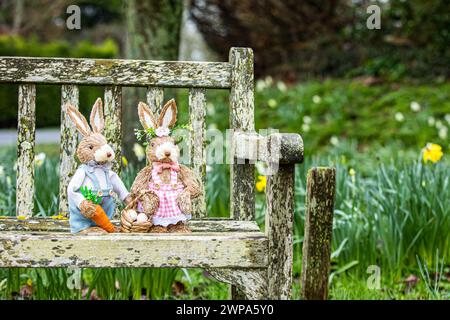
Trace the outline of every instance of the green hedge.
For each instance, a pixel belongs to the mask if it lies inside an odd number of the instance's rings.
[[[46,43],[41,43],[35,38],[25,39],[21,37],[15,36],[0,35],[0,56],[22,56],[45,57],[62,57],[85,58],[113,58],[118,56],[118,47],[113,40],[107,40],[98,45],[83,41],[73,45],[67,42],[61,41]],[[37,115],[36,124],[38,127],[59,126],[60,120],[60,86],[48,85],[37,86],[36,110]],[[12,85],[0,84],[0,128],[13,128],[17,126],[17,97],[18,89],[17,85]],[[80,107],[85,112],[93,103],[97,97],[103,95],[101,88],[87,87],[80,87]]]

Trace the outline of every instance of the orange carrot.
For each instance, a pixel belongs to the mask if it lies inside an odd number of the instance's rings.
[[[100,227],[106,231],[110,233],[111,233],[115,231],[115,227],[114,226],[109,219],[105,212],[100,205],[97,205],[96,208],[95,213],[91,218],[92,222],[93,221]]]

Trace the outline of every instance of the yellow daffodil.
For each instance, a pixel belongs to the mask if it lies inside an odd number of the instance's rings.
[[[67,220],[68,218],[64,215],[61,213],[57,214],[59,215],[55,215],[51,217],[52,219],[57,220]]]
[[[256,183],[256,188],[258,192],[263,192],[265,190],[266,186],[267,180],[266,176],[258,176],[258,181]]]
[[[423,150],[423,160],[425,163],[429,161],[436,163],[442,158],[443,154],[442,148],[440,145],[432,143],[428,143]]]
[[[125,156],[121,156],[123,157],[121,158],[123,166],[126,167],[128,165],[128,161],[126,157]]]
[[[26,220],[27,218],[27,217],[23,215],[19,215],[18,217],[17,215],[17,220]]]
[[[27,281],[27,285],[31,287],[32,285],[32,279],[29,278]]]

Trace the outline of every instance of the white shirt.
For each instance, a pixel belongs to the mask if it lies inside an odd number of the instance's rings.
[[[90,189],[94,189],[94,185],[92,181],[86,174],[83,168],[79,167],[77,170],[71,180],[68,186],[68,198],[72,200],[78,208],[79,208],[82,201],[86,199],[84,197],[79,191],[80,187],[85,186]],[[129,194],[129,193],[122,181],[116,173],[112,171],[109,171],[109,179],[113,190],[118,196],[121,201],[124,201]],[[106,179],[104,171],[100,168],[94,168],[93,174],[96,176],[99,183],[101,189],[107,189],[107,184]]]

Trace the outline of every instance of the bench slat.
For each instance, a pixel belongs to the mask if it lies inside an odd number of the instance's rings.
[[[206,183],[206,156],[205,133],[206,102],[205,93],[205,89],[201,88],[190,88],[189,93],[189,105],[190,123],[192,127],[191,133],[190,150],[191,160],[190,158],[191,165],[194,171],[201,180],[204,187]],[[195,218],[202,218],[207,216],[205,197],[205,190],[203,187],[203,195],[193,200],[193,211],[196,213]]]
[[[105,127],[104,134],[108,142],[114,150],[115,154],[115,160],[113,163],[112,170],[118,174],[120,174],[122,153],[121,151],[122,141],[122,89],[120,86],[109,86],[105,88],[104,95],[104,107]]]
[[[253,74],[253,51],[249,48],[231,48],[229,60],[232,66],[232,86],[230,92],[230,127],[236,131],[255,131],[254,118]],[[232,158],[232,163],[230,171],[230,198],[232,218],[243,220],[255,220],[255,191],[254,164],[246,163],[239,158],[236,164],[236,159]]]
[[[35,109],[36,89],[34,84],[19,85],[18,114],[18,151],[17,168],[16,191],[16,215],[27,216],[33,213],[34,209],[34,177],[35,167],[34,163],[35,153],[34,147],[35,143]]]
[[[78,133],[70,118],[66,115],[65,108],[66,104],[71,104],[74,108],[78,109],[79,105],[79,90],[77,85],[62,85],[61,90],[61,110],[60,151],[60,169],[59,192],[59,213],[68,213],[67,187],[71,178],[75,172],[77,167],[75,156],[78,143]]]
[[[24,220],[18,220],[14,217],[8,217],[2,216],[0,219],[0,232],[7,231],[34,232],[38,231],[47,232],[70,232],[69,227],[69,223],[67,219],[62,220],[50,218],[31,218]],[[258,232],[261,230],[255,221],[244,221],[225,219],[219,219],[211,218],[206,220],[189,220],[189,226],[193,232]],[[117,220],[112,222],[118,226],[121,223]]]
[[[3,57],[0,60],[0,82],[13,83],[72,84],[95,85],[148,86],[179,87],[230,88],[231,65],[226,62],[201,62],[167,61],[128,60],[114,59],[89,59],[55,58],[4,57]]]
[[[232,233],[150,234],[124,234],[86,235],[75,235],[60,233],[33,234],[12,232],[1,232],[0,237],[0,267],[90,267],[94,268],[101,267],[187,267],[228,268],[232,267],[247,268],[259,268],[267,266],[267,238],[261,233]]]
[[[164,88],[160,87],[151,86],[147,88],[147,92],[146,96],[147,100],[147,103],[157,118],[163,106],[164,94]]]

